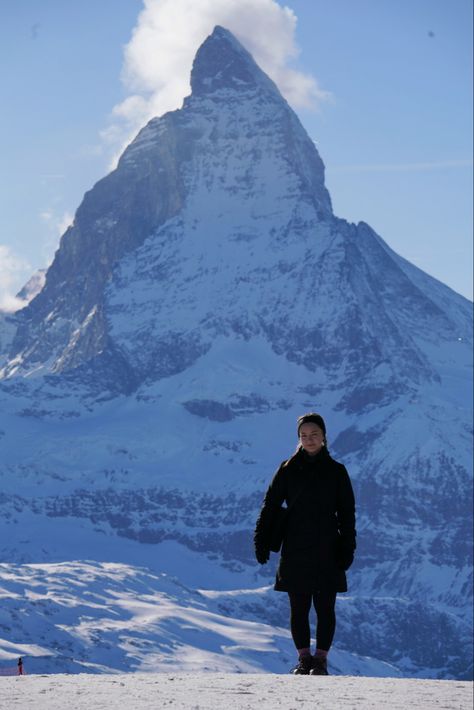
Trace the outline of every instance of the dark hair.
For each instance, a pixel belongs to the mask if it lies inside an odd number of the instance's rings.
[[[323,432],[326,444],[326,426],[323,418],[320,414],[312,412],[313,413],[307,413],[299,417],[297,421],[297,432],[299,436],[301,426],[306,423],[313,423],[317,425]]]
[[[300,416],[297,420],[297,432],[299,437],[300,428],[303,424],[308,423],[313,423],[320,427],[324,435],[323,445],[327,450],[326,427],[323,417],[317,413],[311,412]],[[302,450],[302,446],[299,441],[295,453],[285,462],[285,466],[291,463],[299,454]]]

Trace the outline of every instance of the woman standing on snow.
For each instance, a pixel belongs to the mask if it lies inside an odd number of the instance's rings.
[[[356,542],[354,495],[347,470],[330,456],[327,447],[325,422],[319,414],[309,413],[298,418],[297,427],[299,441],[296,453],[279,467],[267,491],[256,526],[254,538],[256,558],[261,565],[269,560],[272,531],[278,511],[285,500],[289,509],[274,589],[288,593],[290,604],[290,625],[292,637],[299,655],[299,661],[293,672],[297,674],[327,675],[327,655],[332,643],[336,625],[335,610],[336,593],[347,591],[346,571],[352,564]],[[317,614],[316,651],[314,657],[310,651],[309,613],[313,603]]]

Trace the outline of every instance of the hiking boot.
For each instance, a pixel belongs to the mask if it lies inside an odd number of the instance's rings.
[[[296,667],[292,671],[293,674],[301,674],[308,675],[313,667],[313,657],[308,654],[304,654],[306,655],[300,656],[299,661]]]
[[[328,675],[327,664],[327,659],[324,657],[314,656],[313,658],[312,667],[309,672],[312,675]]]

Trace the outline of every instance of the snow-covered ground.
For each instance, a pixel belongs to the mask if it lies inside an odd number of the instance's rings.
[[[215,672],[243,674],[269,672],[276,674],[287,673],[296,661],[296,654],[289,630],[277,622],[287,616],[278,605],[286,603],[286,595],[271,593],[268,587],[219,591],[188,587],[175,577],[132,565],[76,561],[56,564],[0,565],[0,676],[15,672],[18,656],[23,657],[26,674],[74,673],[109,674],[127,671],[152,673]],[[330,653],[330,673],[336,675],[395,677],[403,674],[396,665],[340,648],[337,643]]]
[[[65,710],[113,710],[126,707],[130,710],[145,710],[168,707],[183,710],[205,710],[219,708],[230,710],[273,710],[280,708],[287,710],[306,708],[379,710],[384,707],[393,710],[472,710],[472,682],[377,678],[343,677],[313,677],[260,674],[127,674],[94,676],[82,674],[72,676],[66,675],[27,676],[11,678],[0,678],[1,707],[10,710]]]

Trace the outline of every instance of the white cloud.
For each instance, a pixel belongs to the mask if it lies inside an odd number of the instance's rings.
[[[189,81],[193,58],[198,48],[218,24],[231,31],[251,53],[259,65],[275,82],[289,103],[295,107],[308,106],[316,107],[330,95],[320,88],[316,79],[289,66],[299,53],[295,40],[297,18],[291,9],[281,6],[274,0],[143,0],[144,6],[139,16],[130,41],[125,47],[122,81],[131,94],[113,109],[113,123],[101,134],[105,141],[116,145],[120,141],[121,149],[150,118],[180,107],[184,97],[190,93]]]
[[[25,306],[27,302],[17,298],[14,294],[17,293],[24,284],[32,270],[30,264],[21,258],[14,254],[10,247],[4,245],[0,245],[0,310],[7,312],[13,312]]]
[[[74,218],[72,214],[66,211],[60,215],[51,208],[46,208],[39,215],[42,220],[47,224],[49,233],[44,240],[42,251],[42,255],[44,264],[49,266],[54,258],[54,254],[59,245],[59,239],[73,222]]]
[[[62,236],[67,229],[72,225],[74,218],[72,214],[68,212],[64,212],[57,220],[56,223],[57,235]]]
[[[20,299],[15,296],[25,285],[34,274],[33,280],[41,280],[44,276],[38,276],[38,272],[34,273],[37,268],[32,266],[28,261],[14,253],[11,247],[0,244],[0,311],[11,313],[25,307],[37,291],[32,283],[30,297],[25,300]],[[50,265],[54,257],[54,253],[58,247],[60,237],[73,222],[73,215],[68,212],[58,214],[53,209],[47,208],[40,212],[39,216],[48,226],[49,237],[43,242],[43,268]]]

